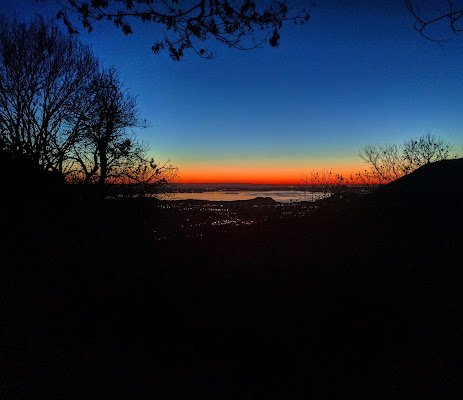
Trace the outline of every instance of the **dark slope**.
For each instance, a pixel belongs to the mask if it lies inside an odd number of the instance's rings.
[[[67,207],[41,218],[45,206],[35,204],[26,221],[20,218],[11,230],[9,245],[2,254],[6,261],[2,307],[6,329],[5,356],[9,369],[5,375],[9,394],[20,388],[33,398],[108,398],[128,389],[132,398],[307,398],[308,393],[341,398],[452,398],[461,394],[460,378],[456,372],[462,356],[461,274],[461,160],[429,165],[367,197],[332,200],[308,218],[256,226],[245,232],[161,243],[150,240],[149,232],[156,220],[156,208],[152,202],[109,202],[99,205]]]
[[[386,186],[389,190],[398,192],[401,191],[415,196],[424,194],[433,195],[457,195],[463,193],[463,158],[458,159],[441,161],[425,165],[410,174]]]

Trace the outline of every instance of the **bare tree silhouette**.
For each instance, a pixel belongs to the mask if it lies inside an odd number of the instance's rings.
[[[146,150],[142,143],[138,141],[133,133],[127,130],[138,127],[146,127],[147,123],[139,117],[136,105],[136,98],[126,91],[120,81],[116,70],[112,67],[102,68],[94,74],[85,94],[84,109],[76,118],[80,123],[78,140],[73,147],[72,158],[76,163],[84,176],[83,182],[87,185],[91,180],[97,183],[102,194],[105,182],[109,177],[116,178],[120,176],[123,167],[134,160],[142,160]]]
[[[8,153],[12,159],[22,160],[23,164],[45,172],[52,171],[73,182],[83,182],[88,189],[88,183],[96,183],[100,194],[104,197],[105,184],[109,178],[114,183],[130,178],[148,184],[170,182],[176,168],[169,165],[160,166],[148,157],[148,147],[137,138],[132,129],[147,126],[147,122],[140,117],[136,104],[136,98],[124,88],[114,67],[102,67],[91,50],[69,34],[61,32],[54,22],[36,18],[27,24],[1,17],[0,22],[0,141],[3,153]]]
[[[172,183],[178,175],[178,170],[167,162],[163,164],[156,163],[148,154],[148,146],[137,138],[133,128],[145,128],[150,124],[140,117],[136,102],[136,98],[125,89],[114,67],[101,68],[96,71],[85,92],[80,113],[74,116],[76,126],[79,125],[78,134],[78,139],[73,146],[73,150],[68,162],[73,164],[73,181],[83,183],[87,189],[90,183],[96,184],[101,197],[105,197],[107,184],[112,184],[112,193],[139,195],[153,191],[160,186]],[[114,189],[115,184],[119,189]]]
[[[399,178],[406,174],[410,168],[409,164],[403,154],[403,149],[401,145],[387,143],[382,145],[366,145],[360,150],[359,155],[368,165],[370,172],[369,176],[379,184],[382,184],[390,182]],[[366,176],[364,173],[362,176]]]
[[[424,165],[433,162],[452,158],[453,145],[442,138],[427,133],[421,137],[407,140],[401,145],[394,144],[372,145],[367,145],[361,148],[359,155],[367,164],[370,170],[360,175],[370,181],[375,181],[379,184],[383,184],[388,183],[404,176]]]
[[[407,163],[410,165],[411,169],[415,169],[426,164],[451,158],[452,153],[454,149],[453,145],[441,138],[437,138],[429,132],[417,139],[410,139],[405,141],[403,145],[403,153]]]
[[[93,75],[96,67],[96,60],[89,48],[79,43],[76,39],[64,34],[53,24],[37,18],[29,24],[1,17],[0,22],[0,135],[7,150],[16,157],[29,160],[38,167],[46,171],[57,171],[64,173],[66,159],[73,145],[77,141],[76,131],[68,117],[74,113],[81,93]]]
[[[164,188],[177,182],[179,178],[179,173],[178,168],[170,164],[170,160],[164,163],[158,163],[152,158],[148,158],[143,152],[140,157],[129,159],[117,172],[116,177],[112,177],[108,179],[109,183],[113,183],[108,191],[110,196],[119,197],[143,197],[159,192],[160,188]]]
[[[349,182],[342,175],[326,169],[322,169],[320,170],[314,170],[306,174],[305,173],[301,179],[300,191],[302,192],[302,199],[309,201],[313,201],[330,197]]]

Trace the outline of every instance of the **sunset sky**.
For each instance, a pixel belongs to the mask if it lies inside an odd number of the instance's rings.
[[[313,10],[311,20],[304,26],[287,25],[281,32],[281,45],[278,49],[266,48],[245,53],[212,44],[217,53],[213,60],[203,60],[188,52],[183,62],[172,62],[166,54],[154,55],[150,49],[160,28],[156,25],[133,23],[134,34],[126,37],[110,23],[100,23],[90,35],[81,30],[80,37],[84,43],[90,44],[98,57],[106,64],[115,66],[129,90],[138,96],[138,103],[142,116],[151,122],[151,126],[138,132],[140,137],[149,143],[154,157],[160,161],[169,160],[180,169],[181,182],[219,182],[298,183],[303,173],[320,168],[330,168],[337,172],[348,173],[365,167],[358,155],[360,147],[367,144],[394,143],[429,132],[455,143],[456,151],[463,152],[463,39],[446,34],[448,41],[441,46],[424,39],[413,28],[413,21],[402,0],[376,1],[332,0],[320,2]],[[39,4],[31,0],[0,1],[0,10],[5,13],[16,13],[21,20],[38,13],[52,17],[58,6],[51,0]]]

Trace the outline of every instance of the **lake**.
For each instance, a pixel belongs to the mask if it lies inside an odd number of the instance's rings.
[[[270,197],[278,202],[285,203],[304,201],[313,201],[327,196],[321,192],[286,191],[280,191],[276,190],[274,191],[215,191],[195,193],[169,193],[168,196],[169,200],[197,200],[220,201],[250,200],[259,197]]]

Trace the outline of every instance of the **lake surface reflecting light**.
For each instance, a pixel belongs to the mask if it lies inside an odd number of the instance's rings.
[[[289,191],[280,191],[276,190],[274,191],[217,191],[194,193],[169,193],[169,200],[197,200],[220,201],[250,200],[259,197],[270,197],[278,202],[285,203],[304,201],[313,201],[327,196],[323,193],[319,192]]]

